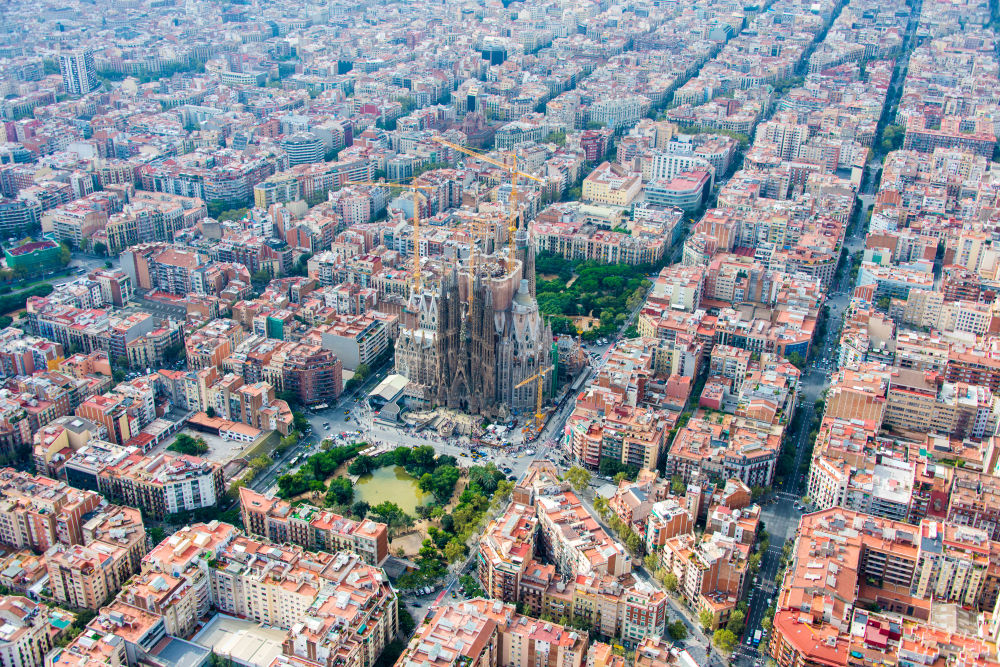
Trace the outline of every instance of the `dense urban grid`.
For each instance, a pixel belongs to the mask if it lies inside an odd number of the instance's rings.
[[[972,0],[732,0],[345,2],[318,0],[8,0],[0,15],[0,667],[701,667],[1000,667],[1000,251],[991,247],[999,233],[1000,5]]]

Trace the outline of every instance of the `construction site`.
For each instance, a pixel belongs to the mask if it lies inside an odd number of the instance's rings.
[[[535,293],[534,251],[527,225],[522,222],[517,191],[517,177],[539,180],[507,164],[481,156],[466,148],[449,144],[453,148],[506,169],[512,181],[506,206],[497,201],[466,216],[469,224],[467,249],[428,285],[421,277],[418,206],[414,206],[414,280],[409,299],[400,316],[400,334],[395,346],[395,371],[409,380],[405,393],[408,403],[430,409],[440,407],[501,421],[528,414],[541,424],[543,403],[554,394],[554,355],[551,330],[539,311]],[[420,185],[413,189],[416,202]]]

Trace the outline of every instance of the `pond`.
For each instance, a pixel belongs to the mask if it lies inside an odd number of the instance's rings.
[[[418,487],[416,478],[412,476],[401,466],[385,466],[360,477],[354,487],[355,495],[355,501],[363,500],[373,507],[386,500],[396,503],[403,511],[412,516],[416,516],[416,507],[429,503],[433,498],[433,494],[422,492]]]

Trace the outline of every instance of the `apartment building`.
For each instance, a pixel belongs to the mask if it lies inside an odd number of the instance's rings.
[[[249,534],[259,535],[272,541],[295,544],[307,549],[328,551],[347,550],[360,555],[367,564],[380,565],[388,555],[388,528],[385,524],[368,519],[357,521],[343,517],[333,512],[303,503],[293,508],[288,502],[265,496],[245,487],[240,489],[240,507],[245,531]]]
[[[172,636],[187,637],[193,633],[201,621],[204,610],[200,607],[197,595],[199,588],[189,577],[173,575],[169,573],[147,568],[134,576],[123,586],[117,597],[118,601],[157,617],[161,617],[165,633]]]
[[[134,433],[131,426],[135,423],[130,413],[134,414],[137,407],[132,398],[118,393],[109,393],[101,395],[91,396],[77,407],[74,414],[101,426],[110,442],[121,445],[128,441],[138,432],[138,427]]]
[[[78,96],[87,94],[99,85],[95,72],[94,57],[94,50],[85,48],[62,51],[59,55],[59,65],[64,87],[68,93]]]
[[[909,369],[893,369],[888,388],[884,423],[895,430],[919,434],[931,432],[949,435],[961,439],[968,438],[981,439],[996,428],[996,418],[993,414],[993,395],[988,387],[960,383],[941,382],[938,374],[928,371],[923,372]]]
[[[913,462],[907,460],[906,452],[895,451],[886,443],[876,439],[877,431],[871,422],[826,417],[822,422],[815,443],[807,484],[809,498],[817,508],[826,509],[838,506],[879,517],[903,521],[909,520],[914,499],[916,470]]]
[[[306,551],[295,545],[279,545],[238,535],[218,550],[208,568],[212,605],[221,612],[288,630],[282,649],[284,655],[311,659],[320,654],[336,655],[340,651],[358,656],[348,664],[360,666],[372,664],[396,635],[398,628],[398,599],[383,571],[365,563],[357,554],[342,551],[335,553]],[[337,628],[348,628],[350,632],[337,632]]]
[[[199,457],[162,452],[153,456],[147,456],[136,450],[124,457],[114,454],[97,464],[101,468],[97,475],[98,489],[107,496],[118,499],[131,506],[142,508],[150,517],[158,519],[187,511],[216,506],[226,492],[223,477],[223,467],[219,464]]]
[[[915,618],[917,627],[936,628],[939,620],[932,612],[933,605],[955,603],[965,608],[982,609],[996,603],[996,575],[989,564],[996,545],[984,531],[925,518],[918,526],[877,518],[839,508],[834,508],[803,516],[790,565],[781,586],[769,649],[780,665],[813,664],[822,653],[827,661],[847,658],[851,641],[845,641],[861,614],[874,604],[908,624]],[[804,635],[802,625],[810,626]]]
[[[480,539],[477,574],[481,586],[488,597],[508,603],[518,603],[521,589],[521,577],[526,568],[533,562],[538,526],[534,507],[512,502],[503,514],[489,523]]]
[[[651,180],[645,187],[645,193],[646,199],[649,203],[660,206],[676,207],[688,212],[694,212],[702,206],[711,190],[712,184],[712,173],[707,170],[682,171],[668,179]]]
[[[694,312],[701,304],[706,276],[706,271],[704,267],[695,267],[676,264],[661,269],[648,294],[648,300],[662,301],[673,309],[688,312]]]
[[[354,371],[362,364],[370,366],[388,349],[389,339],[389,330],[384,320],[371,313],[356,315],[341,315],[329,324],[315,327],[309,336],[314,339],[318,336],[320,346],[334,353],[342,363],[344,369]]]
[[[890,379],[887,367],[877,363],[868,363],[861,366],[857,370],[843,369],[831,375],[831,386],[827,394],[825,406],[825,416],[849,420],[856,419],[874,422],[876,428],[881,428],[886,409],[886,396]]]
[[[659,477],[655,470],[644,469],[639,472],[635,481],[624,480],[620,482],[614,495],[608,499],[608,508],[618,516],[624,524],[631,526],[641,533],[654,504],[667,498],[669,493],[669,481]]]
[[[549,564],[534,560],[527,561],[529,535],[523,530],[513,530],[507,536],[505,526],[526,528],[527,510],[510,509],[505,517],[508,523],[497,523],[484,553],[496,558],[496,562],[480,563],[480,572],[494,588],[507,586],[520,576],[517,600],[537,614],[547,613],[557,617],[573,615],[601,634],[618,637],[628,646],[633,646],[645,636],[662,636],[666,621],[666,596],[664,592],[637,580],[631,573],[631,562],[623,547],[606,535],[597,522],[581,505],[566,483],[560,481],[553,466],[546,462],[534,462],[519,482],[513,493],[512,504],[526,508],[533,507],[538,524],[535,544],[539,554],[544,554]],[[504,555],[503,549],[508,546],[512,548]]]
[[[468,665],[472,667],[583,667],[586,656],[588,633],[567,629],[556,623],[543,621],[516,613],[513,605],[497,600],[478,599],[440,605],[427,622],[420,627],[398,660],[396,665]]]
[[[66,632],[75,619],[75,615],[68,611],[57,608],[50,608],[25,597],[12,595],[0,596],[0,616],[3,620],[3,624],[0,628],[0,664],[10,667],[40,667],[44,664],[45,656]]]
[[[780,425],[772,425],[728,414],[717,414],[710,416],[699,413],[688,422],[676,435],[667,458],[666,470],[668,475],[680,475],[687,483],[700,474],[726,479],[737,478],[749,486],[769,486],[773,478],[784,427]]]
[[[727,345],[715,345],[712,349],[709,370],[711,376],[725,378],[732,381],[734,390],[739,391],[746,377],[751,358],[751,351]]]
[[[72,487],[63,482],[40,476],[35,476],[5,467],[0,473],[0,491],[3,497],[0,501],[0,542],[19,549],[31,549],[41,553],[56,544],[72,545],[84,543],[84,517],[98,509],[104,499],[94,491],[83,491]]]
[[[551,221],[552,214],[548,209],[536,219],[533,231],[536,248],[559,254],[570,259],[592,260],[602,263],[623,263],[633,265],[657,262],[661,260],[678,230],[679,218],[675,220],[668,214],[662,224],[633,223],[632,234],[604,229],[596,223],[587,222],[586,208],[578,207],[576,219]]]
[[[307,551],[296,545],[274,543],[244,535],[229,524],[214,522],[185,527],[154,548],[145,560],[143,573],[122,590],[118,600],[162,617],[167,633],[183,637],[213,610],[270,625],[286,631],[277,664],[311,662],[324,655],[335,656],[347,667],[363,667],[373,663],[398,631],[397,598],[382,571],[364,562],[359,555],[347,552]]]
[[[951,484],[942,489],[945,493],[943,516],[950,524],[984,529],[992,540],[1000,541],[1000,479],[991,474],[979,471],[956,468],[950,478]]]
[[[96,609],[117,592],[119,587],[141,568],[142,559],[146,554],[146,532],[139,509],[104,504],[100,512],[92,514],[82,527],[83,541],[74,544],[58,543],[46,549],[43,557],[49,577],[49,589],[55,599],[74,607]]]
[[[645,548],[648,553],[654,553],[660,551],[669,539],[692,531],[694,526],[694,520],[687,506],[683,505],[676,499],[672,498],[653,503],[645,522],[644,529],[641,533],[644,537]]]
[[[540,534],[546,553],[550,555],[558,570],[568,575],[595,572],[617,577],[631,572],[631,559],[624,547],[607,534],[596,522],[572,490],[566,489],[556,494],[539,496],[535,502],[539,522]]]
[[[173,403],[189,410],[205,413],[210,407],[220,419],[240,423],[262,431],[276,430],[283,435],[290,433],[293,425],[293,417],[291,409],[285,401],[275,398],[275,387],[265,381],[249,381],[257,374],[252,369],[233,367],[237,372],[220,373],[214,365],[195,372],[161,370],[158,375]],[[236,361],[231,356],[227,361]],[[206,415],[198,416],[207,419]]]
[[[687,664],[693,660],[690,655],[684,652],[686,660],[681,660],[679,652],[675,652],[671,644],[661,637],[647,637],[636,647],[634,659],[634,667],[664,667],[677,664]]]
[[[26,595],[30,592],[40,590],[46,581],[47,574],[44,557],[25,550],[21,550],[12,553],[0,561],[0,585],[4,586],[14,594],[22,594]]]
[[[88,628],[73,641],[65,647],[51,652],[45,657],[45,667],[86,667],[90,665],[108,665],[112,667],[122,667],[128,665],[128,659],[126,653],[126,643],[117,635]]]
[[[956,115],[940,116],[937,129],[931,126],[931,118],[923,115],[912,115],[907,120],[903,148],[929,154],[939,148],[961,148],[980,156],[991,158],[996,142],[996,138],[992,126],[982,118],[971,119]]]
[[[642,179],[640,173],[630,171],[616,163],[604,162],[593,170],[583,181],[582,195],[585,200],[624,208],[629,206],[640,193],[642,188]]]
[[[122,307],[131,301],[134,294],[134,288],[131,278],[123,271],[119,269],[102,269],[94,270],[87,274],[88,279],[97,282],[100,287],[101,295],[104,305],[112,305],[116,307]]]
[[[335,400],[343,391],[343,362],[331,351],[318,346],[301,343],[295,345],[285,353],[281,367],[283,390],[294,392],[302,404],[308,405]]]
[[[992,343],[987,347],[957,343],[950,346],[947,357],[947,365],[945,371],[945,379],[950,382],[965,382],[971,385],[987,386],[993,392],[1000,390],[1000,352]]]
[[[49,589],[53,599],[68,606],[83,609],[97,610],[116,594],[120,587],[134,572],[130,567],[125,549],[101,542],[93,542],[90,546],[56,544],[45,552],[46,567],[49,577]]]
[[[680,415],[679,409],[690,391],[690,385],[703,356],[701,343],[685,334],[679,334],[670,340],[634,339],[620,344],[606,362],[599,378],[578,397],[576,407],[569,419],[570,429],[565,442],[566,448],[578,463],[592,469],[599,468],[602,461],[608,460],[628,466],[651,469],[657,467],[664,457],[667,441],[664,435],[675,426]]]
[[[701,541],[692,533],[685,533],[666,540],[660,554],[660,561],[663,568],[677,577],[681,594],[688,603],[697,609],[709,612],[713,619],[712,628],[724,626],[746,589],[749,572],[748,560],[750,545],[719,533],[707,533]]]

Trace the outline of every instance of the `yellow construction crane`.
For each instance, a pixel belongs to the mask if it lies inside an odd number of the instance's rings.
[[[513,161],[513,165],[489,157],[467,147],[452,143],[439,136],[434,136],[433,141],[503,169],[510,175],[512,185],[510,197],[510,218],[508,230],[509,234],[509,262],[512,267],[515,256],[515,240],[517,213],[517,184],[519,176],[544,184],[544,180],[531,174],[518,170],[516,156],[512,153],[507,153]]]
[[[435,187],[431,186],[385,181],[348,181],[343,185],[359,185],[376,186],[392,188],[410,189],[414,196],[413,201],[414,208],[413,217],[413,235],[414,253],[413,282],[416,293],[420,293],[422,286],[420,270],[420,217],[419,213],[420,205],[417,190],[434,191]]]
[[[542,412],[544,388],[544,378],[546,374],[553,370],[554,366],[550,366],[531,376],[515,386],[515,390],[521,388],[534,381],[537,381],[537,401],[535,419],[536,432],[540,432],[544,424],[544,415]]]

